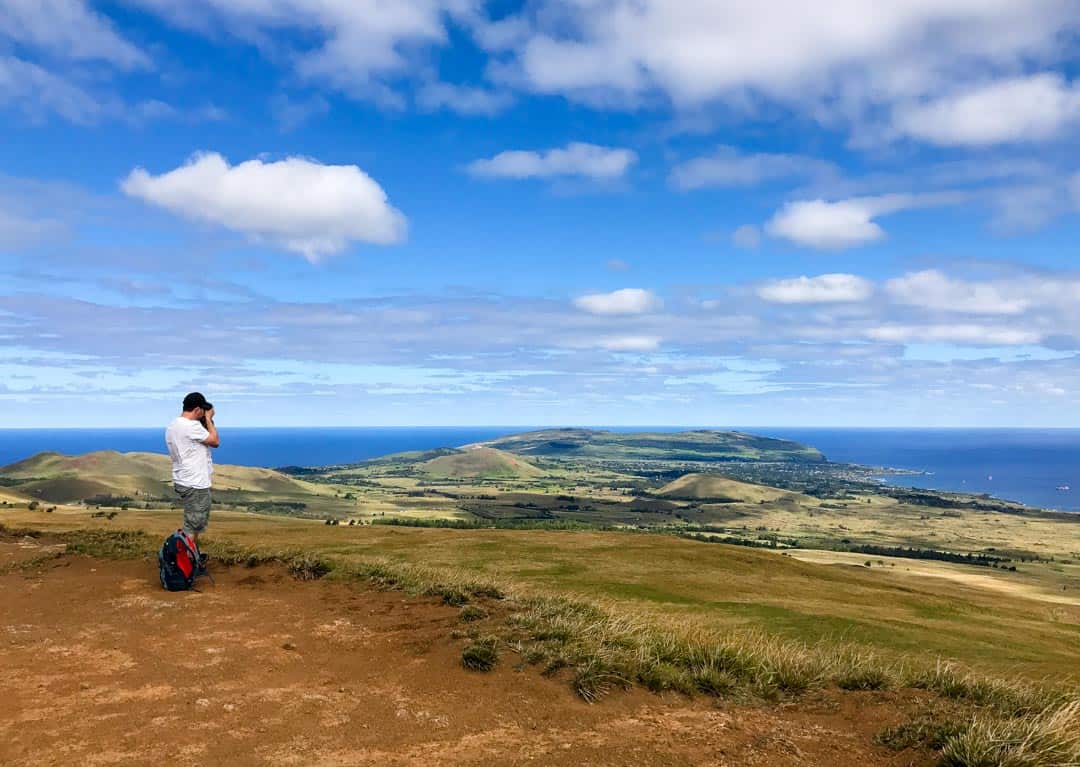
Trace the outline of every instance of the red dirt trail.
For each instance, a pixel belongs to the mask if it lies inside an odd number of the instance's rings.
[[[216,568],[217,585],[198,593],[167,594],[158,586],[155,566],[148,561],[112,562],[68,555],[0,576],[0,766],[195,765],[328,767],[442,765],[713,765],[920,765],[935,761],[927,752],[892,753],[872,743],[874,734],[916,710],[919,701],[905,693],[825,694],[790,705],[756,707],[634,690],[588,705],[574,695],[565,681],[545,678],[532,669],[516,670],[511,655],[489,674],[465,671],[460,664],[461,641],[452,639],[459,610],[434,601],[336,583],[301,583],[275,568]],[[49,545],[34,539],[0,539],[0,566],[46,554]]]

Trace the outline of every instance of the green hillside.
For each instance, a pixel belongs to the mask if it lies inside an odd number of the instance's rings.
[[[671,482],[656,491],[656,495],[673,499],[700,500],[719,502],[766,503],[788,498],[812,502],[814,500],[801,494],[789,492],[768,486],[735,480],[721,475],[696,473],[690,473]]]
[[[426,476],[451,479],[468,478],[500,479],[505,478],[527,479],[542,476],[544,472],[528,461],[518,456],[496,449],[479,447],[438,456],[421,464],[417,468],[418,472]]]
[[[508,436],[483,444],[497,449],[520,454],[572,459],[581,458],[616,461],[661,461],[706,462],[751,461],[795,463],[821,463],[826,459],[817,449],[794,442],[731,431],[702,430],[668,433],[623,433],[584,429],[549,429]]]
[[[10,488],[23,495],[54,503],[69,503],[99,496],[121,496],[156,497],[171,492],[171,467],[168,455],[134,452],[98,451],[77,456],[69,456],[54,452],[40,453],[0,469],[0,476]],[[306,494],[312,491],[308,484],[270,469],[215,464],[214,483],[216,489],[279,494]]]

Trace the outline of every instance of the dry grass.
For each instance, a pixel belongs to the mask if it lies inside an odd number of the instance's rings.
[[[487,670],[496,665],[499,647],[512,648],[522,659],[549,674],[563,674],[583,700],[591,702],[616,689],[638,684],[653,690],[771,700],[794,697],[810,689],[831,686],[852,690],[919,688],[962,704],[969,720],[956,725],[956,731],[927,731],[924,740],[942,747],[943,763],[950,767],[1048,767],[1080,764],[1080,703],[1073,693],[1024,681],[975,674],[957,665],[943,662],[933,664],[878,654],[837,642],[803,643],[755,632],[728,632],[663,624],[653,616],[632,612],[622,603],[603,604],[544,594],[527,594],[458,569],[426,567],[376,558],[340,560],[308,550],[253,548],[218,542],[207,548],[217,562],[240,565],[282,563],[298,578],[324,577],[363,581],[379,587],[439,598],[448,604],[465,605],[474,600],[489,600],[496,608],[487,615],[505,618],[487,636],[475,638],[463,651],[462,662],[468,669]],[[70,551],[94,556],[127,558],[152,555],[158,541],[138,531],[80,530],[59,535]],[[895,742],[923,737],[916,729],[895,735]]]
[[[1080,699],[1056,707],[1047,709],[1034,716],[1003,719],[985,715],[977,717],[963,732],[949,739],[942,748],[942,767],[1075,767],[1080,764]]]

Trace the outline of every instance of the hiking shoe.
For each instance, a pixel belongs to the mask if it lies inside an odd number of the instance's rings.
[[[207,569],[208,555],[204,553],[200,553],[197,568],[197,572],[199,575],[203,575],[207,574]]]

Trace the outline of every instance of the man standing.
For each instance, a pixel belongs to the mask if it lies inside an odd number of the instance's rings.
[[[183,413],[166,427],[165,440],[172,463],[172,475],[175,491],[182,500],[184,509],[183,530],[193,537],[197,547],[199,534],[207,528],[211,505],[212,463],[210,448],[217,448],[220,444],[219,436],[214,423],[214,408],[200,392],[192,392],[183,399]]]

